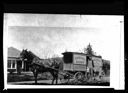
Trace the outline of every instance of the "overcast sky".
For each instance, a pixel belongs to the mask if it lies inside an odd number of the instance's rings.
[[[124,17],[120,16],[116,16],[108,15],[110,16],[96,15],[70,15],[41,14],[7,14],[9,15],[5,15],[6,24],[8,27],[8,47],[14,47],[20,50],[25,49],[31,50],[33,52],[38,56],[41,58],[48,56],[50,57],[55,54],[61,56],[63,55],[61,53],[65,51],[65,50],[69,51],[78,52],[88,45],[89,43],[91,44],[94,51],[99,55],[106,59],[112,59],[119,56],[120,44],[120,37],[121,25],[120,21],[122,21]]]

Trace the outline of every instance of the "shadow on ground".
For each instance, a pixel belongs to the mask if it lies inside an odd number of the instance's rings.
[[[104,83],[92,83],[80,84],[70,84],[66,83],[56,84],[59,85],[85,85],[89,86],[87,85],[94,86],[110,86],[110,83],[108,82]],[[23,83],[21,84],[16,84],[19,85],[51,85],[53,84],[43,83],[36,83],[38,84],[32,83]],[[54,85],[56,85],[55,83]]]

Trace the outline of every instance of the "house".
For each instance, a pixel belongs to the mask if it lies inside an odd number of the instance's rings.
[[[9,47],[8,49],[8,53],[7,64],[7,68],[8,72],[13,73],[11,72],[16,72],[17,74],[17,72],[26,70],[24,60],[23,62],[20,58],[20,55],[21,51],[13,47]]]

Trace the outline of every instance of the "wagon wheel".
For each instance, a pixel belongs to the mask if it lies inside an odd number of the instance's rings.
[[[105,75],[106,74],[102,71],[100,75],[100,79],[104,79],[103,78]]]
[[[63,83],[68,83],[70,78],[71,77],[69,77],[65,75],[64,74],[62,78],[60,78],[60,82]]]
[[[75,72],[74,78],[77,80],[82,80],[84,78],[84,74],[81,72],[77,72],[76,74]]]
[[[101,71],[103,72],[101,74],[103,78],[105,76],[105,72]]]

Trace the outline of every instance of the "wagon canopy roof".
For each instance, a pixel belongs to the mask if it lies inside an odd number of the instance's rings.
[[[69,54],[79,54],[89,56],[97,57],[102,58],[101,56],[94,55],[84,54],[86,53],[74,52],[65,52],[61,54],[64,54],[62,55]]]

